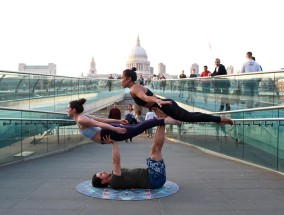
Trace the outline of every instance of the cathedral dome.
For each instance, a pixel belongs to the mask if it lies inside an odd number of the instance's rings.
[[[131,51],[128,57],[128,59],[126,63],[126,69],[130,69],[134,67],[137,69],[136,72],[137,74],[142,75],[146,78],[150,76],[154,72],[151,72],[150,63],[148,60],[147,54],[145,50],[145,49],[140,46],[140,40],[138,35],[136,45]]]
[[[140,46],[140,40],[138,36],[137,40],[137,44],[136,45],[131,51],[129,55],[128,59],[147,59],[147,54],[145,50],[145,49]]]

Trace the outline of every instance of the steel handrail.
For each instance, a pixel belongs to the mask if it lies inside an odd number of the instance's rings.
[[[30,118],[0,118],[0,120],[4,120],[17,121],[53,121],[68,122],[75,122],[74,120],[64,119],[46,119]]]

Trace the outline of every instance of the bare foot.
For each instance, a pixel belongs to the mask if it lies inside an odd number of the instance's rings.
[[[167,116],[164,120],[166,125],[167,124],[176,125],[180,126],[181,124],[181,122],[172,118],[168,116],[168,118]]]
[[[221,122],[219,123],[224,124],[228,124],[232,126],[234,124],[232,120],[231,119],[226,117],[225,115],[221,115],[220,118],[221,116]]]

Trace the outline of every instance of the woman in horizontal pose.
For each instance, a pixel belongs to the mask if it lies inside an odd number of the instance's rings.
[[[136,69],[134,66],[132,69],[128,69],[124,70],[122,74],[121,83],[122,87],[130,89],[130,94],[133,98],[136,104],[147,108],[151,108],[155,107],[160,109],[166,114],[174,119],[185,122],[212,122],[233,125],[233,121],[223,115],[219,116],[216,116],[199,112],[190,112],[180,107],[174,100],[170,99],[161,99],[158,97],[146,87],[135,83],[137,79]]]
[[[172,117],[167,117],[163,119],[156,119],[145,121],[139,124],[133,126],[133,125],[129,126],[127,120],[122,120],[102,118],[92,116],[84,114],[82,114],[84,110],[83,106],[87,99],[81,98],[82,99],[71,101],[69,104],[69,106],[66,111],[68,116],[74,119],[74,121],[78,124],[81,134],[86,137],[96,142],[102,143],[104,137],[108,136],[112,139],[118,141],[122,141],[138,135],[142,133],[146,130],[153,127],[161,125],[169,124],[176,125],[180,125],[180,122],[171,118]]]

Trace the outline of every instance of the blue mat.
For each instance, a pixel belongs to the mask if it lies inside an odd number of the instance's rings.
[[[129,189],[117,190],[109,188],[97,188],[93,187],[90,180],[89,181],[85,181],[78,184],[76,188],[78,192],[87,196],[104,199],[111,200],[147,200],[161,198],[169,196],[175,193],[179,190],[179,186],[176,184],[170,181],[166,181],[166,182],[162,188],[156,189]]]

